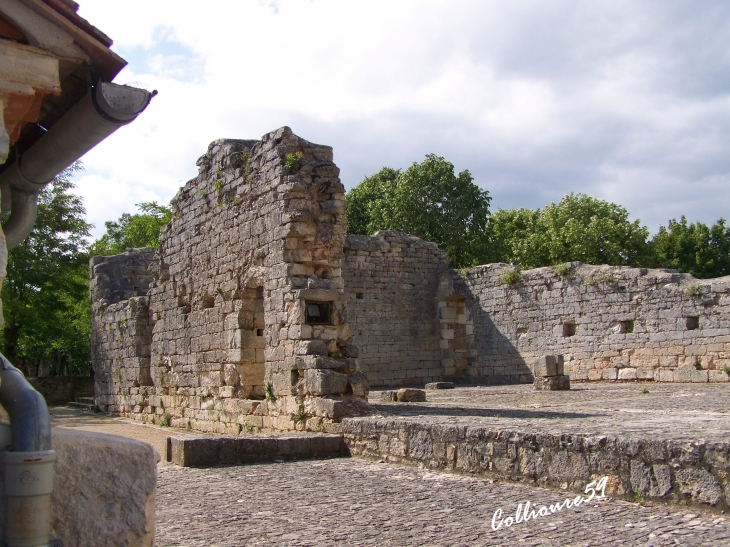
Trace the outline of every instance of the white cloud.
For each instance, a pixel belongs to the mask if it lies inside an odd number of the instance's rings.
[[[115,39],[115,49],[131,63],[115,81],[140,82],[161,92],[137,121],[119,131],[85,157],[88,183],[79,186],[99,236],[104,222],[148,199],[169,200],[183,182],[197,173],[195,161],[217,137],[254,138],[286,124],[303,138],[333,146],[343,181],[349,188],[384,165],[404,167],[432,152],[448,158],[458,170],[467,169],[493,196],[493,207],[538,207],[575,190],[620,203],[654,230],[670,216],[687,215],[689,219],[710,222],[728,214],[730,162],[724,149],[730,127],[730,84],[727,79],[730,57],[724,39],[730,29],[730,5],[701,0],[691,4],[666,0],[638,3],[621,0],[581,3],[563,1],[487,2],[418,0],[345,2],[340,0],[216,1],[210,3],[128,0],[123,11],[102,0],[82,0],[80,14]],[[109,188],[106,199],[99,199],[99,188]]]

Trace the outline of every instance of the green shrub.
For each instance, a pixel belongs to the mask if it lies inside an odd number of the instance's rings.
[[[554,265],[552,269],[555,274],[560,276],[564,276],[568,275],[571,271],[571,267],[570,263],[564,263],[560,264]]]
[[[516,284],[521,278],[521,274],[519,270],[510,269],[505,272],[500,276],[499,280],[500,278],[501,283],[505,284],[510,285]]]
[[[293,154],[286,154],[285,159],[285,171],[290,174],[296,173],[300,168],[300,161],[303,157],[302,152],[297,152]]]
[[[696,284],[690,284],[683,292],[684,296],[690,297],[694,297],[699,296],[700,292],[699,286]]]
[[[170,427],[171,417],[169,413],[164,413],[161,418],[159,424],[161,426],[166,427]]]
[[[266,397],[269,401],[274,402],[276,401],[276,396],[274,392],[273,386],[271,382],[266,382],[265,387],[265,391]]]

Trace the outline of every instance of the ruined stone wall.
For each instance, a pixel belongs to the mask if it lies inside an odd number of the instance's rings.
[[[506,283],[503,274],[512,268],[504,264],[492,264],[471,269],[463,275],[451,272],[442,277],[440,293],[463,295],[473,322],[473,335],[469,341],[469,378],[485,383],[514,383],[531,381],[530,360],[552,354],[564,354],[566,373],[574,380],[651,380],[667,382],[727,382],[729,376],[724,370],[730,363],[730,278],[698,280],[689,275],[667,270],[650,270],[625,267],[592,266],[571,263],[566,275],[560,275],[552,268],[541,268],[523,272],[514,284]]]
[[[147,421],[156,416],[173,425],[209,431],[236,433],[253,426],[297,429],[321,427],[322,420],[336,420],[368,389],[358,368],[344,311],[343,284],[340,265],[346,230],[344,192],[330,147],[311,144],[284,128],[264,136],[261,141],[221,140],[213,142],[198,161],[199,175],[184,186],[172,200],[173,214],[152,264],[153,283],[146,296],[149,337],[149,377],[116,384],[126,376],[124,366],[118,362],[126,326],[129,331],[133,312],[142,324],[140,301],[134,311],[129,308],[134,299],[95,309],[95,369],[101,372],[96,404]],[[134,358],[145,357],[133,349]]]
[[[131,249],[125,253],[116,256],[93,257],[90,262],[90,290],[92,310],[91,354],[94,373],[94,390],[97,404],[109,412],[126,413],[142,411],[147,405],[144,397],[140,396],[140,390],[151,385],[150,370],[150,347],[152,332],[146,293],[154,277],[149,269],[154,257],[154,249]]]
[[[354,341],[359,349],[360,369],[367,374],[371,386],[413,385],[440,380],[444,375],[441,359],[439,309],[434,298],[440,277],[447,268],[448,258],[436,245],[401,232],[381,231],[372,236],[347,236],[342,268],[347,298],[347,310]]]

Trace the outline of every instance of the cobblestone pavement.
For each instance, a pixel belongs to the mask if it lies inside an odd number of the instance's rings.
[[[370,400],[383,415],[397,415],[419,420],[487,426],[502,429],[515,429],[527,432],[556,432],[591,435],[611,435],[625,437],[726,442],[730,436],[730,384],[585,383],[575,383],[570,391],[534,391],[531,385],[461,387],[451,390],[428,390],[426,403],[383,403],[381,391],[371,391]]]
[[[561,503],[569,494],[510,484],[492,483],[487,480],[354,459],[334,459],[205,469],[160,467],[157,501],[157,547],[187,546],[234,547],[245,546],[389,546],[619,546],[730,546],[730,520],[723,515],[703,515],[676,507],[649,507],[610,499],[561,511],[494,531],[491,524],[494,512],[501,507],[504,518],[515,513],[518,504],[529,500],[533,505]]]

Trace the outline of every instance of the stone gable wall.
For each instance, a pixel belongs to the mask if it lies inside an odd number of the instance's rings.
[[[127,346],[138,339],[122,340],[132,325],[141,326],[141,307],[128,308],[135,299],[95,308],[95,370],[98,374],[97,405],[147,421],[156,416],[177,426],[231,433],[256,425],[284,429],[320,428],[323,420],[335,420],[368,391],[362,375],[358,373],[351,333],[345,315],[340,265],[346,230],[344,192],[330,147],[308,143],[284,127],[263,137],[261,141],[221,140],[213,142],[198,161],[199,175],[180,190],[172,201],[173,215],[150,267],[154,281],[145,296],[148,337],[145,344]],[[149,361],[149,378],[128,378],[120,356]],[[311,325],[306,316],[307,304],[317,302],[330,320]],[[92,296],[98,298],[112,281],[98,276],[92,279]]]
[[[440,277],[448,266],[448,256],[434,244],[401,232],[381,231],[372,236],[347,236],[343,264],[343,276],[347,298],[347,310],[355,344],[359,349],[360,369],[367,374],[371,386],[415,385],[440,380],[444,375],[441,362],[439,309],[434,298]]]
[[[730,363],[730,278],[699,280],[688,274],[680,274],[673,271],[604,266],[593,266],[571,263],[568,275],[559,275],[551,268],[541,268],[523,272],[515,284],[504,283],[500,278],[510,267],[504,264],[492,264],[471,269],[462,276],[452,271],[442,279],[440,290],[463,295],[472,317],[474,334],[469,347],[469,376],[476,381],[491,383],[531,382],[530,359],[553,354],[564,354],[566,372],[573,381],[590,380],[649,380],[675,382],[727,382],[729,376],[724,370]]]

